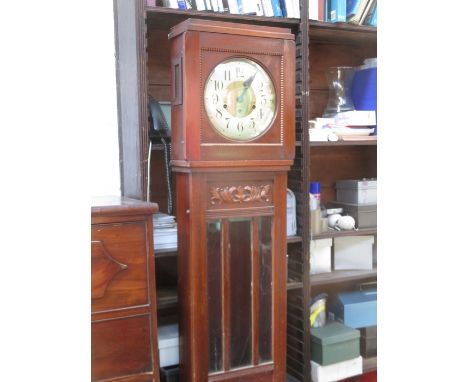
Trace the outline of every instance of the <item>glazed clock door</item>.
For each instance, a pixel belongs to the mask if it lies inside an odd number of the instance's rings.
[[[207,262],[208,270],[222,270],[219,272],[208,272],[207,292],[208,296],[209,374],[272,362],[272,251],[272,216],[259,216],[257,217],[239,217],[208,220],[207,225]]]

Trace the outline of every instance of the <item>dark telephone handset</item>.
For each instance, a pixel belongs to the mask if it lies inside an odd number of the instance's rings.
[[[171,174],[169,166],[171,146],[166,140],[166,137],[170,136],[170,128],[162,109],[160,103],[150,96],[149,99],[149,106],[151,118],[150,129],[149,136],[155,138],[159,138],[163,146],[164,152],[165,170],[166,174],[167,192],[168,214],[171,215],[172,213],[173,200],[172,195]]]

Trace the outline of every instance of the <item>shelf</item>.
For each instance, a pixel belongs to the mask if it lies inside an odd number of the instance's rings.
[[[343,141],[329,142],[331,141],[323,142],[310,142],[309,145],[311,147],[331,147],[352,146],[377,146],[377,140],[357,140],[353,141]]]
[[[358,280],[366,279],[370,278],[377,277],[377,268],[373,268],[372,270],[336,270],[331,272],[318,274],[310,276],[310,287],[332,284],[343,282]]]
[[[177,255],[177,249],[159,249],[154,251],[154,254],[155,258],[176,257]],[[287,243],[298,243],[302,242],[302,237],[300,236],[290,236],[288,237],[287,238]]]
[[[287,237],[287,241],[288,245],[290,243],[297,243],[302,242],[302,237],[300,236],[289,236]]]
[[[363,356],[363,373],[366,373],[371,372],[377,370],[377,356],[369,358],[364,358]]]
[[[367,44],[377,44],[377,28],[369,26],[357,25],[349,23],[327,23],[319,21],[309,20],[309,39],[313,41],[324,42],[346,43]]]
[[[241,23],[246,23],[258,25],[294,28],[299,26],[301,20],[281,17],[271,17],[248,15],[231,14],[226,12],[198,11],[194,10],[182,10],[162,7],[158,7],[146,7],[147,26],[151,29],[157,29],[168,30],[172,27],[188,18],[197,18],[211,20],[223,21]]]
[[[155,258],[157,258],[172,257],[177,256],[177,249],[157,249],[159,250],[155,250],[154,253]]]
[[[303,283],[302,282],[294,281],[288,281],[287,284],[286,289],[289,290],[302,289],[303,285]]]
[[[172,290],[172,288],[163,288],[157,289],[157,310],[170,308],[177,307],[178,301],[177,289],[175,286]]]
[[[337,231],[329,228],[327,232],[322,233],[314,235],[311,235],[311,239],[314,240],[318,239],[331,238],[347,236],[356,236],[369,235],[373,235],[377,233],[377,228],[375,227],[373,228],[364,228],[356,230],[342,231]]]

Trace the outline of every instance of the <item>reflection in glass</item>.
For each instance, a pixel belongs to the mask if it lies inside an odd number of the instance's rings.
[[[272,264],[271,241],[271,217],[261,217],[259,224],[259,245],[260,267],[260,292],[259,327],[259,363],[271,361],[272,357],[271,350],[272,300]]]
[[[219,220],[207,223],[207,239],[208,244],[207,251],[207,268],[208,312],[209,355],[209,372],[219,371],[223,369],[222,334],[222,272],[220,271],[222,268],[221,231],[221,222]]]
[[[241,367],[252,363],[252,315],[251,306],[252,302],[251,289],[252,272],[251,261],[251,218],[231,218],[229,222],[230,257],[229,261],[230,269],[230,313],[231,335],[231,344],[230,348],[231,356],[231,368]]]

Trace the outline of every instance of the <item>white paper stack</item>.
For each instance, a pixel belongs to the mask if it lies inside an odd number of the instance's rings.
[[[177,249],[177,224],[174,216],[162,213],[157,213],[153,215],[153,232],[154,250],[162,250]]]

